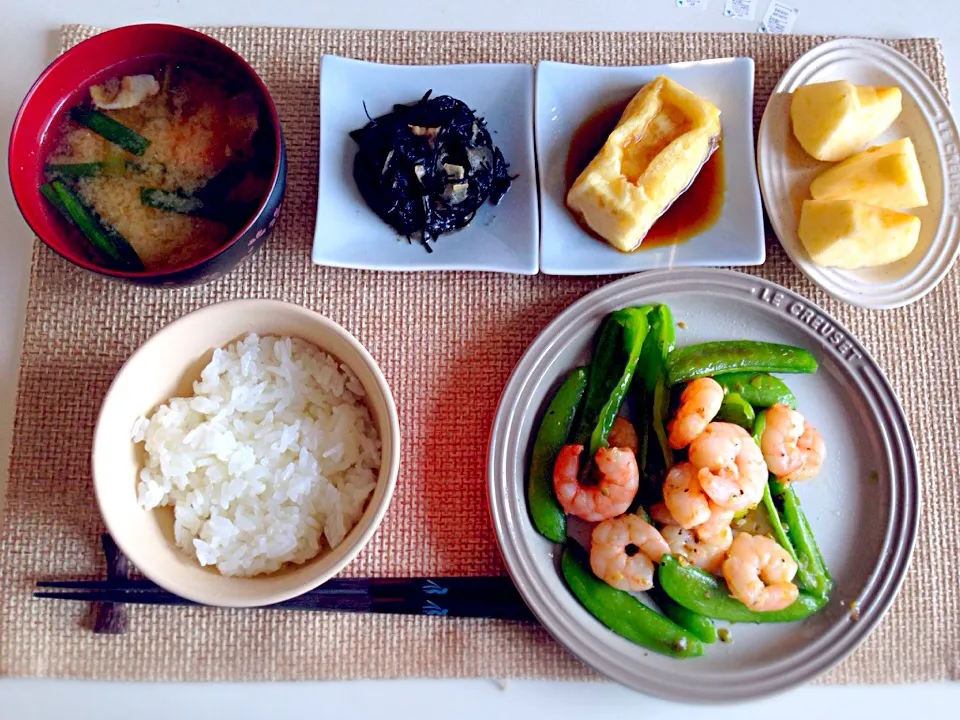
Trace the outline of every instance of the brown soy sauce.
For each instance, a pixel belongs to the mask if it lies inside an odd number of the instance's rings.
[[[718,219],[723,203],[724,192],[723,147],[722,142],[704,165],[689,188],[679,196],[665,213],[658,219],[644,239],[637,251],[683,242],[711,226]],[[599,109],[589,116],[574,132],[565,165],[565,189],[569,189],[580,174],[599,151],[614,128],[632,96]],[[591,235],[602,241],[578,216],[576,221]]]

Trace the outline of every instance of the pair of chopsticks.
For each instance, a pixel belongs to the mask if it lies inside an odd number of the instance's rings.
[[[297,597],[269,606],[269,608],[332,611],[529,620],[533,617],[510,580],[504,577],[447,577],[419,578],[334,578],[317,588]],[[106,580],[72,580],[38,581],[33,596],[37,598],[120,604],[142,604],[184,606],[198,604],[167,591],[148,580],[115,578]]]
[[[299,596],[267,607],[281,609],[422,615],[431,616],[531,620],[535,619],[508,577],[451,577],[435,578],[333,578],[317,588]],[[104,533],[100,539],[107,566],[107,580],[48,580],[35,582],[34,598],[87,602],[93,604],[92,630],[97,634],[123,634],[127,627],[126,605],[131,604],[190,606],[199,604],[176,595],[145,579],[130,578],[132,565],[109,535]]]

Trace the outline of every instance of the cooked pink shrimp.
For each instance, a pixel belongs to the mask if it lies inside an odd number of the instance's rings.
[[[636,457],[639,447],[639,440],[635,429],[632,423],[622,416],[617,416],[614,421],[610,431],[607,437],[607,444],[611,447],[625,448],[631,450]]]
[[[669,546],[671,552],[684,557],[692,563],[710,573],[718,573],[733,540],[733,534],[729,525],[715,535],[706,539],[698,537],[694,531],[683,528],[678,525],[668,525],[660,531],[663,537]]]
[[[668,442],[673,449],[680,449],[690,444],[704,429],[719,411],[724,394],[723,389],[718,382],[710,378],[700,378],[689,382],[681,393],[679,406],[675,415],[667,424]]]
[[[688,453],[689,460],[698,470],[697,477],[704,493],[715,503],[725,510],[739,511],[755,506],[762,498],[768,474],[761,451],[746,430],[732,423],[711,422],[690,445]]]
[[[709,504],[711,512],[709,519],[703,523],[694,527],[693,530],[701,540],[706,540],[722,534],[727,530],[729,530],[735,514],[733,510],[724,509],[711,500]]]
[[[654,523],[662,526],[671,525],[680,525],[672,515],[664,502],[652,504],[648,509],[649,514]]]
[[[803,415],[784,404],[776,404],[768,409],[766,415],[766,425],[759,444],[768,469],[782,481],[803,480],[816,476],[825,457],[826,450],[824,440],[818,431],[804,419]]]
[[[721,508],[709,500],[710,516],[706,521],[691,528],[683,528],[692,530],[702,541],[718,535],[730,528],[735,512]],[[661,526],[680,525],[670,512],[665,503],[661,502],[650,506],[649,513],[654,523]]]
[[[798,598],[798,588],[792,581],[798,569],[797,564],[786,550],[770,537],[740,533],[733,540],[727,557],[722,566],[722,571],[733,597],[739,600],[753,611],[774,611],[786,608]]]
[[[618,448],[599,448],[594,457],[596,484],[581,484],[578,477],[579,457],[584,449],[582,445],[572,444],[562,447],[554,464],[553,477],[554,488],[558,501],[565,512],[589,521],[601,521],[624,513],[629,507],[637,492],[639,484],[639,472],[635,456],[630,450]]]
[[[676,523],[685,528],[692,528],[708,521],[711,516],[710,502],[700,485],[697,468],[691,462],[681,462],[674,466],[667,474],[662,487],[665,507]]]
[[[594,528],[591,538],[590,564],[595,575],[611,586],[626,591],[648,591],[653,584],[654,563],[659,561],[664,553],[670,552],[670,548],[661,534],[651,525],[636,515],[628,514],[602,521]]]

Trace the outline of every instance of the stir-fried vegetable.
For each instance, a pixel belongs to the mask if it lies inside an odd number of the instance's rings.
[[[566,535],[565,515],[554,494],[552,478],[553,463],[562,445],[566,442],[586,387],[587,368],[577,368],[568,375],[552,399],[542,420],[533,444],[528,481],[528,506],[535,526],[542,535],[555,542],[564,542]]]
[[[811,373],[816,371],[817,363],[814,357],[804,349],[788,345],[746,340],[733,340],[702,343],[679,348],[672,352],[666,362],[670,384],[676,384],[700,377],[706,377],[728,372],[758,372]]]
[[[732,597],[726,583],[712,575],[688,563],[683,563],[672,555],[665,555],[659,564],[658,579],[665,592],[677,603],[706,617],[733,622],[768,623],[773,622],[791,622],[806,618],[820,610],[826,601],[801,590],[795,602],[782,610],[762,612],[748,609],[743,603]]]

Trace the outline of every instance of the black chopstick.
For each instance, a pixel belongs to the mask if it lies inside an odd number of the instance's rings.
[[[439,577],[435,578],[336,578],[302,595],[268,607],[284,609],[327,610],[441,616],[527,620],[534,619],[511,581],[504,577]],[[147,580],[116,579],[112,580],[37,581],[35,598],[125,604],[145,604],[178,606],[198,604],[166,591]]]

